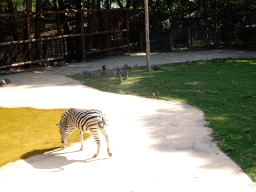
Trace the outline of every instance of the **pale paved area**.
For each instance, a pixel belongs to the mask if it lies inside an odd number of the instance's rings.
[[[79,151],[80,143],[63,150],[59,150],[12,163],[0,168],[0,191],[105,191],[131,192],[142,191],[180,191],[184,192],[191,191],[240,191],[247,192],[256,191],[255,183],[228,157],[220,151],[211,136],[211,130],[204,119],[203,112],[189,105],[179,102],[170,102],[133,96],[105,93],[82,85],[78,82],[62,75],[80,73],[86,68],[99,69],[103,63],[108,67],[137,64],[145,66],[145,56],[141,55],[133,56],[120,56],[91,61],[86,63],[74,64],[47,72],[40,72],[21,74],[15,74],[8,76],[12,81],[12,85],[0,88],[0,106],[8,107],[17,106],[29,106],[37,108],[67,108],[71,107],[86,108],[98,108],[106,113],[108,120],[108,133],[110,140],[110,148],[113,154],[110,159],[107,154],[105,141],[102,139],[101,155],[95,159],[90,159],[96,150],[96,145],[92,139],[85,142],[83,151]],[[165,53],[152,55],[152,64],[204,59],[225,56],[231,57],[244,55],[249,58],[248,52],[243,53],[226,51],[226,52],[213,52],[191,52],[184,56]],[[250,52],[251,58],[256,52]],[[57,117],[56,122],[61,118]]]

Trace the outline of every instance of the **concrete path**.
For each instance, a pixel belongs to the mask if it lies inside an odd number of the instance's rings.
[[[22,190],[31,191],[115,191],[119,192],[154,191],[160,192],[169,191],[203,191],[236,191],[251,192],[256,191],[255,183],[227,156],[219,150],[211,135],[212,131],[207,125],[202,111],[189,105],[180,102],[170,101],[170,102],[127,95],[121,95],[106,93],[82,85],[78,82],[62,75],[81,73],[85,68],[93,70],[98,69],[104,64],[108,67],[137,64],[142,65],[145,61],[145,56],[132,55],[120,56],[91,61],[86,63],[70,64],[64,67],[49,71],[36,71],[32,73],[14,74],[8,76],[12,81],[11,85],[0,88],[0,106],[8,107],[27,106],[38,108],[68,108],[72,107],[83,108],[97,108],[105,112],[109,121],[107,130],[110,141],[110,146],[113,156],[109,158],[106,151],[106,144],[103,137],[101,137],[102,144],[101,153],[95,160],[91,158],[96,150],[96,145],[91,138],[84,143],[84,151],[78,151],[81,144],[76,144],[63,150],[58,150],[8,164],[0,168],[0,191],[18,191]],[[198,56],[199,52],[187,52],[181,54],[188,54],[179,59],[181,53],[174,54],[163,53],[152,55],[152,64],[168,63],[189,60],[208,59],[225,56],[232,57],[236,56],[241,57],[240,52],[227,52],[204,51]],[[249,52],[243,52],[244,56],[248,57]],[[256,52],[250,52],[250,57],[254,56]]]

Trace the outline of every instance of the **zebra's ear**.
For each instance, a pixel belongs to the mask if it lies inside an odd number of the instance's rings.
[[[60,128],[60,125],[56,123],[56,126]]]

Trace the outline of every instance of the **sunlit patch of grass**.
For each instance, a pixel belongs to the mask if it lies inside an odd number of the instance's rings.
[[[177,100],[185,102],[197,107],[203,110],[207,121],[209,121],[209,126],[213,128],[214,134],[214,138],[218,143],[219,147],[240,165],[243,170],[255,180],[256,180],[256,94],[256,60],[242,59],[230,59],[225,62],[213,62],[213,60],[192,62],[191,66],[183,63],[177,63],[161,65],[161,69],[150,73],[146,71],[146,67],[140,67],[129,72],[129,78],[121,84],[118,81],[117,77],[94,77],[94,78],[83,76],[80,77],[86,85],[100,90],[105,91],[123,94],[131,94],[160,99],[171,100]],[[197,84],[187,84],[184,82],[201,82]],[[78,79],[74,75],[73,78]]]
[[[49,109],[19,108],[0,108],[0,114],[1,118],[0,123],[0,157],[0,167],[7,163],[26,158],[30,156],[42,153],[51,150],[55,148],[61,147],[59,128],[54,124],[59,122],[61,116],[66,109]],[[79,132],[75,131],[68,140],[68,144],[74,143],[79,141]],[[85,140],[88,136],[90,135],[85,135]]]

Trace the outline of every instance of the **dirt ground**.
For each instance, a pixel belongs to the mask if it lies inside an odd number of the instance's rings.
[[[238,191],[249,192],[256,191],[256,185],[231,159],[218,148],[211,135],[212,131],[207,125],[202,111],[187,104],[175,101],[165,101],[128,95],[120,95],[102,92],[83,85],[79,82],[65,76],[66,75],[81,73],[85,69],[90,71],[99,70],[104,63],[109,69],[126,64],[131,65],[145,65],[145,53],[134,53],[121,56],[115,56],[107,58],[96,59],[85,62],[75,63],[70,63],[66,66],[48,70],[38,70],[33,72],[13,74],[6,76],[0,76],[0,78],[8,77],[13,83],[0,88],[0,107],[17,107],[28,106],[38,108],[99,108],[107,115],[108,123],[107,131],[110,141],[110,150],[114,156],[108,157],[106,150],[106,144],[103,137],[100,137],[102,146],[100,155],[96,159],[91,158],[96,150],[96,144],[92,138],[84,143],[84,151],[79,151],[81,144],[76,144],[63,150],[58,150],[8,164],[0,168],[0,191],[7,191],[23,190],[30,191],[43,191],[48,190],[69,191],[73,190],[133,192],[140,191],[190,191],[195,190],[200,192],[211,191]],[[205,60],[217,57],[248,58],[254,58],[256,52],[225,50],[216,50],[212,51],[202,51],[167,53],[153,53],[151,57],[151,64],[162,64],[174,62],[184,62],[188,60]]]

